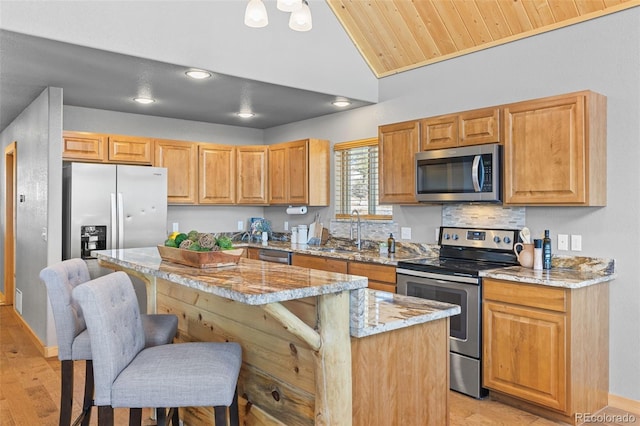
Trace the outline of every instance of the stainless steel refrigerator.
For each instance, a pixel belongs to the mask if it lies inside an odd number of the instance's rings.
[[[65,163],[63,170],[63,259],[79,257],[90,260],[92,250],[144,247],[154,246],[163,243],[167,234],[167,168],[139,166],[83,163]]]

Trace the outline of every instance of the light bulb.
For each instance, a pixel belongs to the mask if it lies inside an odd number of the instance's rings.
[[[282,11],[285,12],[292,12],[297,10],[301,8],[302,6],[302,0],[278,0],[277,3],[277,9]]]

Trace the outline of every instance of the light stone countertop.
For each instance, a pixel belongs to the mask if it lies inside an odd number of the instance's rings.
[[[239,302],[251,305],[259,305],[333,293],[350,290],[350,328],[352,337],[363,337],[449,317],[460,313],[460,306],[380,291],[366,288],[368,281],[366,277],[356,276],[241,258],[238,265],[213,268],[200,269],[162,261],[156,247],[94,251],[94,255],[100,260],[175,283]]]
[[[535,270],[518,266],[508,267],[480,272],[480,276],[485,277],[522,283],[542,285],[572,289],[576,289],[611,281],[616,278],[615,269],[615,261],[611,259],[592,258],[584,257],[554,256],[552,260],[552,270]]]
[[[364,337],[376,334],[449,317],[460,314],[461,310],[460,306],[431,300],[400,295],[388,292],[368,289],[364,292],[364,314],[357,318],[352,318],[351,325],[351,335],[355,337]],[[356,310],[352,308],[352,316]]]

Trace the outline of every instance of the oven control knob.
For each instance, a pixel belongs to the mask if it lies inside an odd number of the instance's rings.
[[[501,240],[499,236],[495,236],[493,239],[494,242],[498,244],[502,241]]]
[[[457,234],[453,234],[452,239],[457,241],[459,237],[458,236]]]
[[[505,242],[503,243],[510,244],[511,240],[508,236],[505,236],[503,240]]]

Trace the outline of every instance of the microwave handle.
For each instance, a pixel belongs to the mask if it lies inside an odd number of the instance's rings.
[[[483,186],[484,182],[484,168],[481,163],[482,159],[482,155],[475,155],[472,165],[472,181],[474,188],[475,192],[480,192]]]

